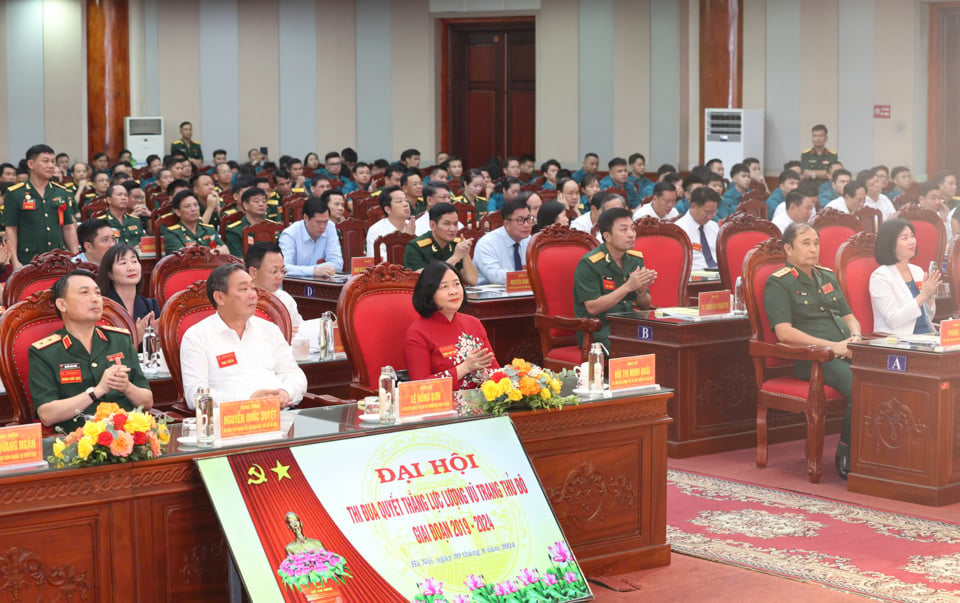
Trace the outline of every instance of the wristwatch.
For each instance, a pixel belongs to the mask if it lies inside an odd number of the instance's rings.
[[[88,387],[85,391],[85,392],[91,399],[93,403],[97,403],[99,400],[95,393],[95,388],[93,387]]]

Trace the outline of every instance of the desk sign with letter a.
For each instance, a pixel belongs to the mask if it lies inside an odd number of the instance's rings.
[[[452,380],[448,378],[432,379],[408,382],[401,382],[398,387],[398,410],[400,418],[406,418],[439,414],[453,412],[454,404],[452,392]]]
[[[620,358],[611,358],[609,362],[609,368],[610,388],[611,392],[621,390],[652,386],[656,385],[655,368],[655,362],[656,358],[654,354],[643,355]]]
[[[940,330],[941,346],[946,347],[951,346],[960,345],[960,319],[953,319],[949,320],[942,320]]]
[[[729,314],[731,311],[731,293],[727,290],[719,291],[701,292],[698,297],[698,307],[700,316],[712,316]]]
[[[531,286],[528,273],[524,270],[520,271],[508,271],[506,274],[506,293],[518,293],[531,291]]]

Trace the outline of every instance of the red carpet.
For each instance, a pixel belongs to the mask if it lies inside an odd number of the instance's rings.
[[[675,553],[686,554],[805,581],[815,582],[837,589],[890,601],[944,602],[960,600],[960,527],[952,523],[940,522],[807,495],[675,470],[670,470],[668,480],[668,538]]]

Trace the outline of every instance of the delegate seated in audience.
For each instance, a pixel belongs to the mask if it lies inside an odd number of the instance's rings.
[[[294,333],[297,333],[303,320],[300,314],[295,299],[281,287],[286,272],[284,255],[280,246],[272,242],[261,241],[249,246],[244,259],[245,266],[253,281],[254,286],[267,291],[277,296],[285,306],[291,318]]]
[[[521,190],[521,183],[518,178],[511,176],[504,176],[496,185],[493,193],[489,198],[487,205],[487,212],[500,211],[509,202],[515,199]]]
[[[104,254],[117,243],[113,228],[103,218],[91,218],[80,223],[77,229],[77,234],[82,250],[75,258],[75,262],[91,262],[99,265]]]
[[[402,232],[406,234],[415,234],[416,220],[411,216],[411,207],[406,195],[399,187],[390,186],[383,189],[378,203],[386,216],[369,227],[366,237],[366,256],[375,258],[374,247],[378,238],[397,232]],[[380,255],[381,259],[386,259],[386,246],[381,243]]]
[[[258,296],[251,277],[240,264],[227,264],[216,267],[206,280],[207,295],[216,312],[190,327],[183,336],[181,347],[181,368],[186,402],[191,409],[195,408],[197,387],[208,387],[215,403],[269,397],[279,397],[281,409],[293,406],[301,400],[307,388],[306,376],[295,361],[292,348],[277,325],[255,315]]]
[[[826,207],[836,210],[841,213],[848,213],[853,214],[863,207],[866,199],[866,187],[861,183],[857,181],[850,181],[844,187],[843,196],[830,202]]]
[[[530,215],[533,219],[533,223],[536,223],[538,213],[543,202],[539,195],[534,191],[522,191],[517,197],[517,201],[524,204],[530,211]]]
[[[430,183],[441,184],[447,185],[449,178],[449,173],[443,165],[436,165],[431,170],[431,172],[427,179],[423,181],[424,186]]]
[[[879,225],[876,239],[875,258],[879,266],[870,276],[869,288],[874,318],[874,331],[901,336],[934,332],[933,321],[936,312],[935,295],[941,280],[941,271],[933,271],[925,276],[922,268],[910,262],[917,252],[917,242],[913,225],[905,219],[894,218]]]
[[[407,243],[402,264],[407,268],[416,271],[421,270],[432,261],[442,261],[454,266],[461,273],[463,281],[469,286],[477,285],[478,271],[472,260],[470,253],[475,241],[471,239],[460,239],[457,235],[461,227],[455,206],[446,201],[433,205],[427,212],[429,231]]]
[[[161,229],[165,253],[170,254],[188,246],[197,245],[206,246],[225,254],[229,254],[229,250],[223,243],[214,227],[200,221],[201,210],[200,205],[194,192],[190,190],[183,190],[174,196],[172,202],[173,211],[179,219],[178,223],[168,227],[164,225]]]
[[[408,170],[419,170],[421,159],[421,155],[420,151],[414,148],[410,148],[402,151],[400,158],[400,163]]]
[[[642,198],[634,187],[628,187],[627,184],[629,174],[626,160],[621,157],[615,157],[608,162],[608,175],[600,181],[600,187],[602,191],[611,188],[624,189],[627,193],[627,201],[629,208],[634,209],[638,207],[642,202]]]
[[[645,170],[645,158],[643,154],[639,153],[634,153],[629,156],[628,161],[630,168],[627,184],[635,190],[641,199],[653,194],[654,184],[651,180],[646,177]]]
[[[243,194],[240,201],[240,205],[244,213],[241,219],[233,222],[225,228],[224,239],[231,254],[239,258],[243,258],[243,232],[245,228],[267,222],[278,224],[266,218],[267,206],[267,196],[260,188],[249,188]]]
[[[321,174],[315,174],[311,182],[309,194],[319,198],[325,192],[332,189],[331,180]],[[307,195],[306,191],[293,191],[296,192],[301,192]]]
[[[453,198],[453,202],[458,203],[468,203],[474,206],[476,213],[478,219],[487,213],[488,208],[487,203],[487,199],[483,196],[484,188],[484,178],[480,170],[470,168],[467,172],[463,180],[463,187],[461,195]]]
[[[777,214],[772,221],[780,230],[782,234],[790,224],[797,222],[808,222],[815,213],[815,200],[813,196],[807,193],[802,189],[790,191],[786,196],[786,200],[783,204],[785,210]]]
[[[846,344],[861,340],[861,327],[840,290],[839,282],[831,270],[817,265],[819,261],[819,238],[816,230],[807,223],[796,223],[789,226],[783,236],[783,246],[786,253],[786,265],[768,278],[765,288],[764,304],[770,324],[778,340],[784,343],[805,346],[812,345],[829,347],[834,353],[836,358],[821,365],[824,383],[836,389],[847,401],[840,441],[835,458],[838,472],[845,480],[849,469],[852,381],[850,362],[852,355]],[[806,380],[810,378],[811,366],[810,361],[794,361],[794,376]]]
[[[676,211],[675,206],[677,202],[677,194],[674,185],[664,182],[658,182],[653,188],[653,199],[648,203],[639,207],[633,214],[634,221],[646,217],[654,217],[662,221],[670,222],[679,218],[680,214]]]
[[[423,186],[423,196],[425,204],[425,211],[415,220],[415,234],[418,238],[431,230],[429,210],[436,205],[440,203],[451,203],[451,195],[448,187],[443,183],[438,182]],[[458,221],[457,223],[458,231],[464,226]]]
[[[126,244],[118,243],[107,251],[103,257],[96,279],[102,295],[119,303],[135,321],[137,332],[137,346],[141,342],[145,331],[148,326],[156,327],[156,322],[161,310],[157,300],[143,296],[139,293],[142,276],[142,266],[136,249]]]
[[[593,334],[593,341],[603,344],[609,352],[610,348],[609,336],[610,328],[606,316],[611,313],[630,311],[634,307],[649,308],[650,302],[649,286],[656,280],[657,272],[644,266],[643,254],[635,249],[636,233],[631,212],[622,206],[603,211],[599,219],[600,234],[604,243],[585,254],[577,264],[574,276],[574,312],[577,317],[599,318],[602,323],[601,329]],[[583,333],[578,331],[578,345],[583,345]]]
[[[582,167],[576,171],[571,175],[571,179],[575,181],[579,185],[582,181],[584,176],[588,174],[596,175],[599,167],[599,158],[597,154],[589,151],[584,157]]]
[[[919,207],[937,214],[944,224],[947,241],[951,240],[958,224],[954,221],[955,212],[951,211],[947,206],[938,187],[932,182],[928,182],[921,185],[918,190],[918,196],[917,200]]]
[[[413,293],[413,306],[420,316],[407,330],[403,352],[407,370],[411,380],[448,377],[452,379],[454,390],[477,388],[489,375],[489,369],[499,368],[483,325],[478,319],[461,311],[466,302],[463,281],[456,269],[441,261],[432,261],[423,268]]]
[[[846,182],[837,185],[834,176],[837,172],[841,170],[846,172],[849,179],[850,174],[843,169],[843,164],[838,161],[834,161],[829,164],[827,171],[828,176],[827,180],[820,184],[818,190],[818,200],[821,207],[825,206],[832,200],[842,195],[842,189]]]
[[[541,165],[541,171],[544,181],[541,188],[548,190],[556,190],[558,175],[561,168],[560,163],[552,158]]]
[[[908,191],[912,184],[912,176],[909,168],[902,166],[895,166],[891,172],[890,177],[895,186],[887,193],[888,198],[892,201]]]
[[[478,272],[478,284],[506,284],[507,272],[523,270],[526,258],[526,251],[530,238],[534,220],[525,204],[516,199],[506,202],[502,209],[503,225],[481,237],[477,243],[474,259]]]
[[[580,186],[571,178],[561,178],[558,182],[558,192],[556,200],[562,204],[566,209],[574,211],[578,217],[580,214]]]
[[[533,229],[533,233],[537,233],[556,223],[569,228],[569,219],[566,214],[567,208],[565,204],[558,201],[547,201],[540,206],[537,216],[537,222]],[[571,179],[567,181],[573,182]]]
[[[118,243],[123,243],[133,247],[138,246],[143,233],[141,220],[127,214],[129,199],[128,191],[123,184],[113,184],[109,186],[107,200],[108,210],[103,217],[113,231]]]
[[[423,185],[421,177],[419,173],[415,171],[407,171],[401,177],[401,187],[411,207],[411,215],[415,216],[421,214],[425,209],[425,204],[423,198]]]
[[[451,180],[456,179],[462,179],[464,171],[463,163],[461,158],[456,156],[450,156],[444,164],[448,172],[448,175]]]
[[[774,190],[766,200],[768,219],[773,219],[780,204],[785,202],[787,195],[791,192],[796,189],[800,181],[800,177],[792,170],[784,170],[779,177],[779,184],[778,188]]]
[[[953,210],[960,205],[960,197],[957,197],[958,184],[956,175],[952,172],[948,171],[941,171],[936,174],[935,181],[939,188],[943,199],[949,206]]]
[[[535,171],[536,165],[536,161],[534,155],[530,154],[523,154],[519,160],[519,173],[518,178],[524,186],[526,185],[533,184],[537,181],[538,177]]]
[[[759,190],[769,192],[759,159],[755,157],[746,157],[742,163],[748,168],[751,182],[751,187],[756,187],[757,183],[760,185]]]
[[[719,221],[736,212],[744,194],[749,190],[750,181],[749,168],[741,163],[737,163],[731,169],[730,176],[731,180],[730,185],[721,197],[721,202],[714,220]]]
[[[222,215],[223,209],[223,203],[221,198],[214,185],[213,179],[208,174],[197,174],[190,179],[190,185],[195,197],[201,206],[201,222],[219,226],[220,222],[225,217]]]
[[[884,220],[886,220],[896,215],[896,210],[891,201],[882,192],[882,180],[875,169],[862,170],[858,173],[857,180],[865,186],[865,191],[866,195],[864,205],[876,209],[880,211]]]
[[[590,206],[590,210],[572,221],[570,224],[570,229],[577,230],[593,235],[596,227],[598,223],[599,217],[602,213],[614,207],[621,207],[626,209],[627,205],[626,201],[620,194],[610,191],[601,191],[596,193],[591,197]]]
[[[717,269],[715,252],[719,227],[714,218],[720,203],[720,196],[713,189],[706,187],[700,187],[693,192],[690,199],[690,209],[674,223],[685,231],[691,242],[692,248],[692,270]]]
[[[302,219],[292,224],[281,233],[279,239],[287,274],[292,277],[304,277],[311,278],[328,277],[343,270],[343,258],[336,227],[330,220],[329,200],[338,194],[329,189],[319,198],[311,197],[304,202]]]
[[[579,210],[580,214],[588,212],[593,196],[600,192],[600,181],[596,176],[590,175],[586,175],[583,180],[580,187],[581,192]],[[627,203],[625,199],[623,203]]]
[[[29,391],[32,397],[35,414],[43,425],[60,429],[68,433],[83,425],[83,414],[94,414],[98,402],[112,402],[129,411],[139,406],[148,411],[153,406],[153,395],[140,367],[137,351],[130,333],[125,329],[97,324],[103,314],[103,299],[92,274],[83,270],[74,270],[56,281],[51,290],[53,303],[58,317],[63,320],[63,327],[51,335],[33,343],[29,349]]]

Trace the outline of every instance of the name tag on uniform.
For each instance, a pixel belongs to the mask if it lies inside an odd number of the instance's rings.
[[[457,352],[457,345],[449,345],[447,346],[442,346],[439,350],[445,360],[454,357]]]
[[[698,243],[692,243],[692,250],[695,251],[701,251],[701,245]]]
[[[123,352],[117,352],[117,353],[106,356],[107,360],[112,363],[116,363],[117,360],[121,360],[125,358]]]
[[[604,277],[602,283],[603,289],[608,291],[612,291],[616,289],[615,281],[610,277]]]
[[[234,351],[226,354],[220,355],[216,357],[219,368],[223,368],[238,364]]]
[[[79,364],[73,363],[68,364],[59,364],[59,376],[61,384],[70,384],[82,382],[82,376]]]
[[[31,200],[24,200],[22,204],[22,209],[25,210],[35,210],[36,206],[35,201]]]

